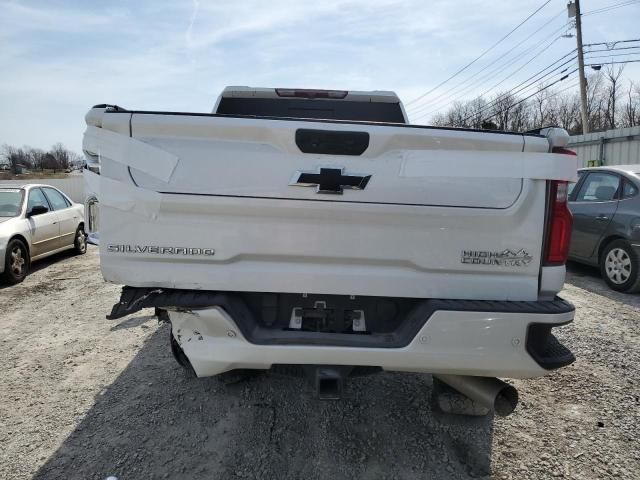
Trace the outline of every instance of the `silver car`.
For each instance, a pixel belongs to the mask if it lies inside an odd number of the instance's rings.
[[[614,290],[628,292],[640,291],[640,165],[621,165],[591,168],[579,170],[579,181],[570,187],[569,207],[573,215],[573,228],[569,256],[571,260],[599,267],[606,283]]]
[[[68,249],[74,249],[77,254],[84,254],[87,248],[84,227],[84,207],[71,201],[63,192],[49,185],[25,185],[18,187],[0,185],[0,280],[6,283],[13,284],[21,282],[28,273],[31,262]]]

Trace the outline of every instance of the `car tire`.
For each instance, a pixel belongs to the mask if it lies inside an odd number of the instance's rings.
[[[77,255],[82,255],[86,253],[87,249],[87,237],[82,226],[78,226],[75,234],[74,241],[74,250]]]
[[[606,246],[602,253],[600,260],[600,267],[602,276],[604,280],[610,288],[617,291],[629,293],[636,292],[640,289],[640,261],[635,251],[626,240],[619,239],[611,242]]]
[[[17,238],[12,240],[8,243],[4,260],[5,264],[4,272],[0,276],[1,281],[8,284],[16,284],[22,282],[26,276],[28,272],[30,264],[30,259],[28,250],[24,242]]]

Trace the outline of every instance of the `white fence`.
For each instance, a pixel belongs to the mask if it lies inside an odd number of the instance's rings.
[[[597,166],[604,165],[616,165],[635,164],[640,163],[640,126],[619,129],[574,136],[570,137],[569,148],[575,150],[578,156],[579,167]]]
[[[75,202],[84,204],[85,198],[84,180],[82,174],[73,174],[68,177],[60,179],[47,179],[11,180],[0,180],[0,185],[18,185],[16,186],[32,183],[40,183],[54,186],[62,191]]]

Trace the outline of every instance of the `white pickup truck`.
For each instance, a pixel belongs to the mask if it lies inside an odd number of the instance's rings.
[[[563,129],[551,128],[528,134],[409,125],[402,105],[395,93],[227,87],[220,96],[212,114],[132,110],[100,104],[87,113],[84,150],[87,157],[87,217],[90,239],[99,237],[102,273],[107,281],[126,285],[109,318],[118,318],[145,307],[156,307],[159,317],[171,323],[171,349],[180,363],[200,377],[241,369],[300,370],[310,375],[321,397],[338,397],[348,375],[385,370],[429,373],[474,400],[505,414],[514,409],[518,393],[494,377],[527,378],[544,375],[575,360],[570,351],[558,342],[550,330],[573,321],[574,306],[556,296],[563,286],[572,218],[567,207],[567,182],[576,181],[576,156],[565,148],[569,137]]]

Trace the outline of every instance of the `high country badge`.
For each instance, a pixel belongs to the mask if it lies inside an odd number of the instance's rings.
[[[488,265],[509,266],[526,266],[531,262],[532,258],[524,249],[514,251],[510,249],[506,249],[500,252],[468,250],[462,250],[461,263],[466,264]]]

